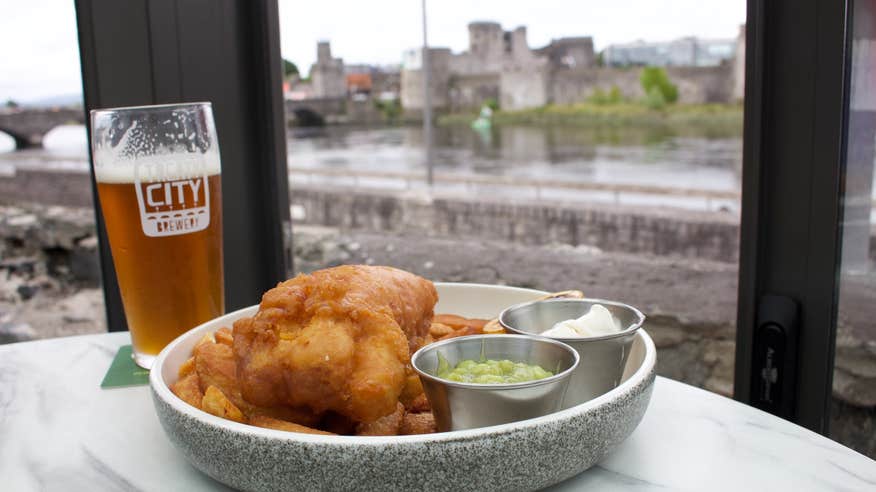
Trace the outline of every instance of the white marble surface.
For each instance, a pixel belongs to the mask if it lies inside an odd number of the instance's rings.
[[[155,415],[147,386],[106,390],[98,387],[118,347],[130,342],[126,332],[0,346],[0,490],[19,491],[135,490],[160,491],[222,490],[226,488],[191,467],[166,438]],[[731,400],[668,379],[658,378],[649,410],[640,426],[614,454],[596,467],[553,488],[558,491],[601,490],[876,490],[876,462],[810,431]]]

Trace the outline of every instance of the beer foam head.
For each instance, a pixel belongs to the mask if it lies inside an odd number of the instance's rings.
[[[122,126],[113,131],[107,130],[106,135],[107,139],[92,143],[92,151],[96,181],[103,183],[128,183],[172,181],[221,174],[221,168],[218,146],[203,134],[204,128],[186,128],[185,121],[170,118],[142,126],[136,119],[128,127]]]
[[[95,164],[94,168],[96,181],[103,183],[126,183],[172,181],[197,177],[221,174],[221,167],[218,152],[195,153],[189,153],[158,155],[128,159],[121,158],[101,159],[95,154],[94,158]]]

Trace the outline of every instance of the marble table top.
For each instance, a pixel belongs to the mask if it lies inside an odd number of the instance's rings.
[[[0,489],[12,491],[143,490],[227,490],[223,486],[190,466],[162,432],[147,386],[103,390],[98,387],[119,346],[130,343],[127,332],[64,338],[0,346]],[[876,490],[876,461],[801,427],[726,398],[658,376],[651,404],[640,426],[618,450],[599,465],[551,489],[556,491],[587,490]]]

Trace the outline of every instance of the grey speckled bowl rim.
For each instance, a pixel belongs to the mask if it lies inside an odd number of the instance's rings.
[[[563,342],[592,342],[624,337],[639,330],[644,324],[646,317],[641,311],[633,306],[621,302],[592,298],[576,299],[578,298],[556,298],[554,299],[543,299],[524,302],[508,307],[501,312],[498,318],[500,325],[504,328],[516,334],[522,334],[546,338]],[[605,335],[588,337],[551,337],[518,328],[507,324],[504,320],[506,314],[513,310],[539,303],[557,303],[570,302],[574,303],[583,301],[591,303],[608,305],[620,307],[631,310],[637,316],[637,322],[618,332]]]
[[[635,335],[641,338],[645,348],[645,356],[642,364],[628,379],[612,390],[598,397],[573,407],[543,416],[516,422],[474,429],[439,433],[404,436],[329,436],[288,432],[257,427],[220,418],[189,405],[173,394],[161,376],[163,366],[168,356],[190,338],[200,338],[203,334],[231,324],[234,320],[254,314],[258,308],[257,304],[227,314],[191,329],[170,343],[155,359],[149,378],[150,386],[154,394],[176,411],[189,417],[226,430],[233,433],[252,435],[269,439],[343,447],[351,445],[376,446],[459,441],[504,434],[538,426],[547,423],[568,420],[620,398],[645,382],[653,372],[656,364],[656,348],[650,336],[641,328]],[[450,285],[481,287],[500,287],[486,284],[439,283],[435,286]],[[514,289],[520,291],[541,292],[529,289]]]

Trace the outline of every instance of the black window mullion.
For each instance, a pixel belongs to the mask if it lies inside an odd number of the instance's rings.
[[[262,293],[284,279],[291,268],[289,249],[289,208],[282,81],[277,0],[255,0],[244,2],[233,0],[76,0],[76,7],[86,111],[97,108],[181,102],[208,101],[213,104],[223,168],[223,211],[226,301],[228,311],[259,302]],[[96,195],[94,191],[108,323],[111,331],[127,329]]]
[[[847,7],[845,2],[822,2],[815,0],[749,0],[748,11],[745,139],[743,157],[743,185],[735,398],[745,402],[756,401],[754,381],[760,376],[760,367],[754,367],[758,308],[766,295],[786,296],[799,304],[795,374],[782,374],[795,382],[791,396],[789,419],[818,432],[827,433],[836,327],[837,266],[839,261],[841,216],[840,194],[844,145]]]

